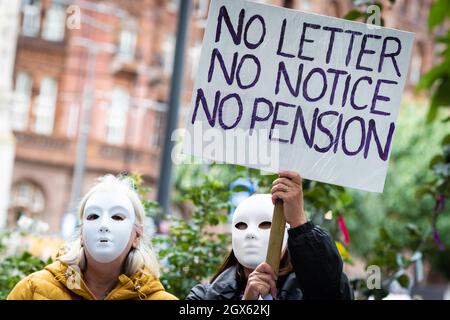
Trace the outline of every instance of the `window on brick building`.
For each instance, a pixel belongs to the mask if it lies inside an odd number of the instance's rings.
[[[208,5],[209,1],[207,0],[195,0],[194,3],[193,9],[194,15],[198,18],[205,18],[207,15],[208,9]]]
[[[57,94],[57,83],[55,79],[51,77],[45,77],[41,80],[40,87],[40,92],[35,104],[34,111],[35,120],[33,128],[35,133],[50,135],[53,131],[55,111],[56,106]]]
[[[16,76],[14,98],[14,104],[12,110],[12,128],[15,130],[26,130],[28,123],[28,117],[32,91],[32,78],[30,74],[26,72],[18,72]]]
[[[66,14],[64,5],[55,1],[53,1],[46,13],[45,19],[43,27],[42,37],[46,40],[51,41],[61,41],[64,39],[65,29],[65,24]]]
[[[170,0],[167,2],[167,6],[170,11],[177,11],[178,9],[180,4],[180,0]]]
[[[415,53],[412,55],[410,64],[409,75],[409,80],[410,84],[414,85],[417,84],[420,79],[422,73],[423,57],[422,59],[423,52],[423,48],[421,44],[419,42],[418,46],[418,50],[415,50]]]
[[[38,186],[28,181],[22,181],[15,185],[12,191],[12,196],[11,207],[15,208],[22,213],[26,213],[33,214],[40,213],[44,210],[45,206],[45,200],[44,195],[42,189]]]
[[[163,52],[163,58],[164,62],[163,63],[164,73],[168,74],[172,74],[174,56],[175,44],[175,37],[173,34],[169,34],[164,41],[162,50]]]
[[[161,148],[164,142],[164,130],[165,112],[157,110],[155,110],[154,113],[153,126],[153,130],[151,140],[151,145],[156,148]],[[157,109],[163,110],[167,107],[166,103],[162,102],[157,102]]]
[[[111,103],[108,111],[106,127],[107,131],[106,138],[107,143],[112,144],[123,144],[125,137],[125,133],[127,121],[127,114],[129,106],[130,100],[129,91],[121,87],[117,87],[112,90]]]
[[[40,28],[40,22],[41,2],[38,0],[23,0],[22,3],[23,20],[22,21],[22,34],[26,36],[33,37],[38,36]]]
[[[120,33],[119,42],[119,55],[125,58],[130,59],[134,59],[135,55],[137,39],[137,33],[133,30],[129,28],[123,28]]]
[[[69,113],[68,120],[67,129],[66,133],[68,137],[75,138],[77,134],[79,122],[79,114],[80,108],[78,104],[74,103],[72,103],[69,108]]]
[[[198,71],[199,62],[201,53],[202,43],[200,42],[196,42],[194,46],[189,49],[189,53],[190,57],[191,69],[190,75],[192,79],[195,79]]]

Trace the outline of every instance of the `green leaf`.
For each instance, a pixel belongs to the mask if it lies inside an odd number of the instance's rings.
[[[446,44],[450,44],[450,34],[447,34],[447,35],[439,37],[436,37],[435,40],[436,42]]]
[[[421,236],[421,233],[419,229],[416,225],[412,223],[408,223],[406,226],[406,229],[412,234],[416,236]]]
[[[425,74],[421,77],[417,85],[416,86],[416,92],[419,92],[425,89],[429,89],[434,83],[436,81],[444,76],[449,72],[450,68],[450,63],[446,62],[436,66],[431,69]]]
[[[350,11],[342,18],[347,20],[351,20],[353,21],[365,16],[365,13],[358,11],[360,10],[354,9]]]
[[[419,199],[425,196],[426,195],[434,195],[434,187],[427,185],[419,187],[418,188],[415,193],[415,197]]]
[[[431,30],[435,27],[443,23],[444,20],[446,16],[450,16],[450,1],[446,0],[436,0],[432,5],[430,9],[428,20],[428,24],[429,30]]]
[[[375,300],[381,300],[386,297],[389,293],[390,292],[386,289],[388,288],[383,288],[379,289],[371,290],[369,294],[373,295]]]
[[[403,288],[408,288],[409,284],[409,277],[405,274],[400,275],[402,276],[397,277],[397,279],[396,279]]]
[[[446,106],[450,106],[450,76],[446,76],[439,84],[436,90],[432,95],[430,107],[427,116],[427,123],[431,123],[436,119],[439,107]]]
[[[387,231],[383,226],[381,229],[380,227],[379,233],[380,237],[383,241],[387,241],[391,240],[391,238]]]
[[[445,159],[445,161],[448,165],[450,162],[450,144],[447,144],[443,145],[443,155]]]
[[[231,191],[236,193],[239,192],[248,191],[248,188],[244,186],[238,185],[234,187]]]
[[[377,1],[373,4],[379,7],[381,13],[383,10],[383,4],[379,1]]]
[[[437,116],[438,110],[439,105],[436,103],[431,103],[429,108],[427,116],[426,123],[429,124],[435,120]]]
[[[352,199],[351,195],[346,192],[341,192],[339,195],[339,199],[344,207],[352,203]]]
[[[442,141],[441,145],[444,146],[450,144],[450,134],[449,134],[445,136]],[[449,118],[450,120],[450,117]]]
[[[444,162],[444,157],[441,155],[437,155],[435,156],[434,156],[430,162],[429,168],[432,169],[433,169],[433,168],[436,164]]]

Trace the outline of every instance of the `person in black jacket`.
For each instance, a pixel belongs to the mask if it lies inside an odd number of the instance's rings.
[[[212,279],[210,284],[199,284],[192,288],[186,299],[191,300],[252,300],[259,299],[300,300],[328,299],[339,300],[352,299],[353,295],[347,278],[343,271],[343,262],[333,240],[327,232],[306,219],[303,207],[303,194],[301,177],[295,172],[279,172],[279,176],[272,184],[271,195],[253,195],[241,202],[234,212],[232,224],[232,249],[222,265]],[[285,218],[289,228],[285,234],[279,274],[275,275],[272,268],[264,262],[267,249],[274,204],[278,199],[282,199]]]

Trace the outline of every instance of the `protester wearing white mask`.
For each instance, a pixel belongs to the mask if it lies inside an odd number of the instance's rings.
[[[240,203],[233,214],[232,223],[232,245],[233,251],[237,259],[245,268],[253,270],[260,264],[265,261],[269,238],[274,205],[269,194],[256,194]],[[283,250],[287,240],[287,234],[285,234],[283,244]]]
[[[82,229],[83,241],[86,250],[86,255],[88,255],[94,260],[99,263],[109,263],[117,259],[126,249],[132,235],[134,239],[138,239],[137,233],[132,231],[135,221],[135,213],[131,201],[123,194],[117,191],[98,191],[90,196],[87,201],[84,209]]]
[[[240,203],[233,214],[232,223],[232,250],[209,284],[199,284],[193,288],[186,298],[190,300],[252,300],[260,298],[286,300],[313,299],[352,299],[352,294],[346,275],[342,272],[343,264],[334,242],[326,231],[306,219],[303,207],[303,194],[301,177],[297,173],[291,172],[280,172],[279,177],[273,182],[271,194],[259,194],[253,195]],[[279,274],[275,275],[272,269],[265,261],[267,251],[274,204],[280,198],[283,202],[283,208],[287,226],[284,242]]]
[[[45,299],[57,300],[84,299],[127,300],[172,300],[177,298],[166,292],[159,280],[159,267],[156,258],[143,234],[144,209],[138,195],[132,187],[128,179],[118,179],[111,175],[107,175],[86,194],[82,200],[79,208],[81,227],[77,238],[57,260],[40,271],[30,275],[18,283],[8,296],[10,300],[24,299],[28,300]]]

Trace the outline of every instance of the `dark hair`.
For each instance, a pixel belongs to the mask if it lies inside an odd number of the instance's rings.
[[[245,287],[247,280],[245,275],[244,268],[238,261],[232,249],[231,250],[218,270],[211,279],[210,283],[214,282],[218,276],[222,273],[227,269],[237,264],[236,277],[238,283],[241,288]],[[288,250],[285,251],[280,261],[280,266],[279,275],[281,276],[286,275],[290,273],[294,270],[289,255]]]

